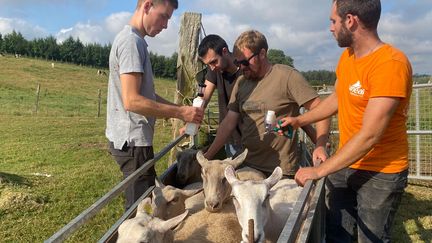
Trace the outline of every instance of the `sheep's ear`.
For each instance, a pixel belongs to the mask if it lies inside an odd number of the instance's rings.
[[[229,164],[233,166],[235,168],[237,168],[240,164],[244,163],[243,162],[246,158],[248,151],[248,149],[245,149],[243,152],[234,159],[229,162]]]
[[[280,167],[276,167],[273,172],[268,178],[264,180],[264,182],[268,187],[269,188],[273,187],[282,177],[283,173],[281,168]]]
[[[238,181],[238,180],[235,175],[235,172],[233,166],[230,165],[226,167],[224,173],[225,177],[230,184],[231,186],[234,182]]]
[[[155,177],[155,183],[156,187],[160,187],[161,189],[165,188],[165,185],[160,181],[158,177]]]
[[[151,198],[147,197],[140,202],[137,208],[137,215],[142,214],[146,214],[151,215],[152,208],[151,203],[152,203]]]
[[[188,198],[198,193],[203,190],[201,187],[200,189],[190,190],[181,190],[181,194],[187,198]]]
[[[199,164],[203,167],[207,164],[208,164],[208,160],[204,157],[203,153],[201,150],[197,152],[196,157]]]
[[[164,221],[157,225],[157,229],[158,228],[160,232],[166,232],[171,229],[173,229],[179,224],[183,221],[188,214],[188,210],[185,211],[185,212],[180,215],[179,215],[168,220]]]

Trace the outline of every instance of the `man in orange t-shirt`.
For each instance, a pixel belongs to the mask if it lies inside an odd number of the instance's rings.
[[[339,148],[336,154],[317,167],[300,168],[294,177],[299,185],[304,185],[306,180],[323,178],[328,175],[326,202],[326,242],[350,242],[355,239],[359,242],[389,242],[392,222],[407,183],[408,167],[408,144],[406,130],[407,113],[412,86],[412,70],[408,59],[401,51],[381,41],[376,30],[381,12],[380,0],[334,0],[330,17],[331,23],[330,30],[341,47],[347,47],[341,55],[336,71],[336,91],[312,110],[299,117],[285,117],[282,126],[291,125],[295,128],[327,118],[337,113],[338,117],[340,136]],[[354,236],[355,228],[357,226],[357,236]]]

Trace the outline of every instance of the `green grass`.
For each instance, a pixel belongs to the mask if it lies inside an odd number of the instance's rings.
[[[19,59],[0,57],[0,162],[0,242],[41,242],[47,239],[102,196],[121,180],[121,174],[116,164],[107,152],[105,135],[105,106],[102,107],[102,116],[97,118],[97,98],[98,88],[102,91],[103,105],[106,101],[106,91],[107,77],[96,76],[96,69],[58,63],[52,69],[50,62],[23,58]],[[428,187],[411,185],[407,190],[396,218],[394,230],[394,242],[432,242],[432,189]],[[123,213],[123,198],[119,197],[69,239],[68,242],[96,242]],[[160,151],[172,138],[170,126],[162,127],[162,120],[158,120],[155,135],[155,152]],[[162,97],[172,100],[175,90],[175,82],[157,79],[155,88]],[[34,114],[35,91],[38,83],[42,85],[39,112]],[[167,167],[167,155],[163,160],[157,163],[157,170],[159,174]]]

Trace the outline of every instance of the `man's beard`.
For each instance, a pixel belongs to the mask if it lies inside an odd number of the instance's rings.
[[[341,30],[338,34],[336,39],[340,47],[351,47],[353,42],[353,35],[343,24]]]

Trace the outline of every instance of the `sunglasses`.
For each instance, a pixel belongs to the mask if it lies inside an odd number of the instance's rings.
[[[234,60],[234,64],[239,67],[241,66],[239,65],[248,66],[250,65],[250,63],[249,61],[253,58],[259,54],[260,53],[256,53],[254,54],[246,60],[240,60],[240,61],[236,59]]]

